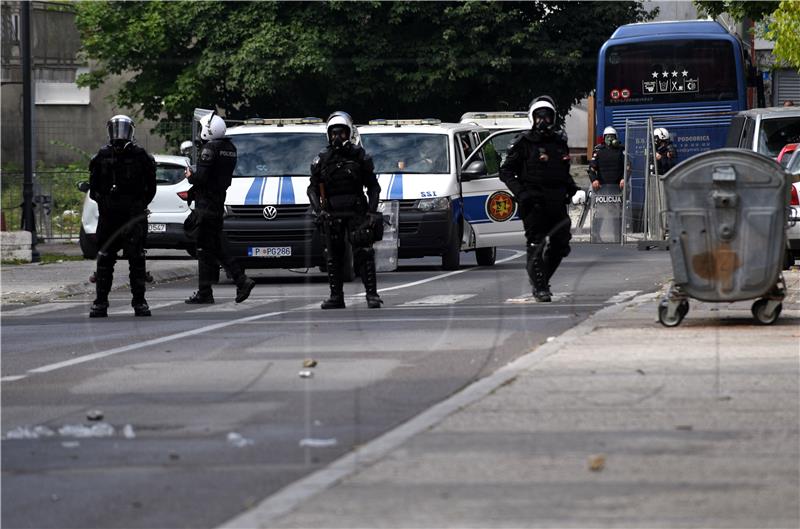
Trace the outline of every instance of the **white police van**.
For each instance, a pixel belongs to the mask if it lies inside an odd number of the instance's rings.
[[[444,123],[434,119],[415,120],[371,120],[368,125],[359,127],[360,142],[373,159],[381,188],[381,200],[399,200],[399,258],[441,256],[443,269],[454,269],[459,266],[461,251],[475,251],[478,265],[491,265],[495,262],[497,246],[524,244],[524,231],[514,198],[498,177],[501,160],[498,148],[503,149],[520,130],[498,132],[488,137],[488,131],[475,124]]]
[[[224,230],[231,254],[245,268],[305,268],[324,266],[324,245],[316,229],[306,190],[309,184],[311,162],[327,144],[325,123],[319,118],[293,118],[289,119],[253,119],[227,129],[226,135],[237,148],[237,164],[226,196]],[[352,259],[346,265],[345,276],[352,281]]]

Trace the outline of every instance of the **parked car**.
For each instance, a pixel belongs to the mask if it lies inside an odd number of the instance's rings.
[[[181,156],[155,154],[156,169],[157,188],[156,195],[148,206],[150,213],[148,217],[148,234],[146,240],[146,248],[183,249],[194,255],[194,247],[184,233],[183,223],[190,210],[185,198],[191,185],[185,177],[185,170],[189,165],[189,159]],[[79,241],[82,253],[85,258],[92,259],[96,258],[98,249],[96,235],[98,217],[99,213],[97,204],[89,195],[89,182],[80,182],[78,188],[87,194],[84,201]]]
[[[777,160],[783,148],[792,143],[800,143],[800,107],[771,107],[752,109],[740,112],[732,119],[727,139],[726,147],[742,148],[755,151]],[[797,205],[797,199],[798,187],[796,183],[792,187],[792,202],[789,229],[787,233],[787,246],[784,262],[784,268],[791,266],[800,255],[800,209]],[[797,155],[798,150],[794,150],[793,157]],[[787,164],[787,172],[791,173],[788,168],[791,160]]]
[[[795,260],[800,259],[800,149],[796,149],[789,160],[786,166],[786,171],[792,180],[792,184],[790,202],[790,224],[787,234],[787,261],[785,264],[786,269],[793,264]]]
[[[799,143],[789,143],[782,148],[777,158],[778,163],[783,167],[786,168],[788,163],[791,156],[797,149]]]
[[[725,147],[742,148],[754,151],[776,159],[779,155],[782,148],[787,144],[800,142],[800,107],[771,107],[767,108],[757,108],[740,112],[732,119]]]

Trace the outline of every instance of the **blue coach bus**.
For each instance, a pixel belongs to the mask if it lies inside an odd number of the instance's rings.
[[[653,127],[666,127],[678,151],[678,162],[695,154],[724,146],[733,113],[747,108],[747,60],[741,41],[716,21],[690,21],[642,23],[625,25],[618,28],[600,50],[597,75],[596,104],[596,135],[601,142],[603,129],[611,124],[618,132],[620,140],[624,141],[626,119],[653,120]]]

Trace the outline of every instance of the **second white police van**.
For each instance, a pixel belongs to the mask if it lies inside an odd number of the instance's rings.
[[[494,265],[497,246],[524,244],[524,234],[515,201],[498,177],[501,152],[518,131],[504,131],[493,134],[474,124],[451,124],[425,118],[421,120],[374,120],[358,129],[362,145],[373,158],[381,189],[381,201],[399,201],[399,258],[441,256],[443,269],[454,269],[459,266],[461,251],[475,251],[479,265]],[[318,118],[252,120],[228,129],[227,135],[237,148],[238,160],[232,184],[227,193],[224,230],[233,256],[246,268],[297,268],[324,267],[324,245],[316,229],[306,192],[310,175],[310,163],[326,144],[325,124]],[[348,258],[344,274],[349,281],[353,278],[352,263]]]

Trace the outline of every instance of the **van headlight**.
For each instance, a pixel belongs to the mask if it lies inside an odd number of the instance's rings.
[[[450,205],[450,199],[447,197],[438,197],[432,198],[420,199],[415,203],[414,208],[422,211],[438,211],[447,210]]]

